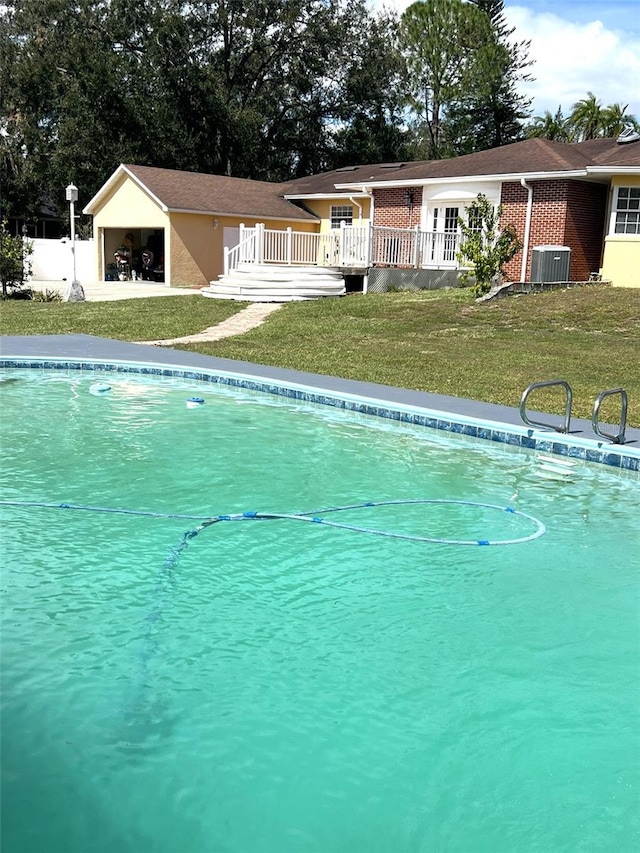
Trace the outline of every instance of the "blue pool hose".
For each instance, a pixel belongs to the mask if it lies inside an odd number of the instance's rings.
[[[520,544],[534,540],[542,536],[546,531],[545,525],[533,516],[509,506],[505,507],[487,503],[448,499],[408,499],[368,502],[295,513],[269,513],[256,511],[210,516],[154,512],[150,511],[91,506],[66,503],[50,503],[34,501],[0,501],[0,506],[62,509],[121,514],[157,518],[167,518],[200,521],[198,526],[184,534],[179,550],[183,550],[191,539],[198,535],[201,531],[214,524],[225,521],[275,520],[280,519],[308,522],[345,530],[411,541],[448,545],[488,546]],[[440,504],[477,507],[491,509],[512,514],[528,520],[533,523],[535,530],[528,535],[510,539],[495,540],[481,539],[448,539],[393,532],[331,521],[324,518],[327,514],[350,510],[359,510],[383,506],[404,505],[425,505],[427,504]]]

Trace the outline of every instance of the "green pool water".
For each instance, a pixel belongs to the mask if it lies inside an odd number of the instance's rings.
[[[211,385],[110,375],[111,394],[95,397],[88,390],[99,374],[7,370],[0,385],[3,499],[209,516],[254,511],[282,513],[381,500],[448,499],[513,507],[542,521],[548,532],[537,540],[502,548],[433,545],[280,520],[215,524],[182,544],[193,520],[2,505],[2,851],[13,853],[501,853],[630,852],[640,847],[640,635],[638,479],[599,465],[563,466],[513,448]],[[531,534],[532,524],[522,516],[466,504],[382,506],[342,513],[339,521],[390,531],[454,538],[505,539]],[[195,393],[206,405],[188,410],[184,401]]]

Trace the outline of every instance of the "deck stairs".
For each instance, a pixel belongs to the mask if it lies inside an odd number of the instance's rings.
[[[236,268],[201,290],[204,297],[259,302],[281,302],[307,300],[330,296],[340,296],[345,294],[345,281],[340,270],[332,267],[287,265],[276,264],[240,263]]]

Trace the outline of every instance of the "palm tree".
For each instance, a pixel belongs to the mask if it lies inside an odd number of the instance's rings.
[[[526,129],[526,134],[528,138],[532,138],[539,137],[561,142],[566,142],[571,141],[567,123],[562,113],[560,106],[554,116],[550,111],[546,111],[542,116],[535,116]]]
[[[614,103],[603,109],[601,114],[602,132],[605,137],[614,138],[620,135],[627,127],[631,126],[640,131],[640,128],[634,116],[627,114],[628,105],[623,105],[620,103]]]
[[[588,92],[587,97],[577,102],[573,105],[571,113],[567,120],[568,125],[570,129],[573,141],[583,141],[593,139],[602,135],[603,119],[603,110],[601,104],[592,92]]]
[[[535,116],[526,129],[527,138],[539,137],[562,142],[578,142],[598,138],[616,138],[625,128],[632,127],[640,132],[640,125],[635,116],[627,113],[628,105],[616,103],[603,107],[592,92],[588,92],[587,97],[574,104],[570,116],[565,119],[560,106],[554,117],[548,110],[541,116]]]

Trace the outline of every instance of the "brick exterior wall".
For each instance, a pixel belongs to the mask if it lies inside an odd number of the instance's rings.
[[[573,181],[569,185],[566,222],[565,227],[564,245],[570,246],[572,250],[571,272],[575,280],[588,280],[590,273],[598,271],[602,264],[603,245],[607,222],[608,187],[604,185]]]
[[[552,180],[530,182],[533,189],[533,200],[526,279],[530,278],[532,249],[541,245],[560,245],[571,247],[571,263],[570,276],[572,280],[586,280],[591,272],[599,269],[600,265],[607,204],[607,188],[603,185],[574,181]],[[520,238],[524,237],[528,191],[519,183],[503,183],[501,201],[503,209],[502,225],[513,224]],[[520,281],[522,255],[520,251],[505,268],[506,279]]]
[[[388,227],[405,228],[420,226],[422,201],[422,187],[402,188],[374,189],[374,211],[375,225]],[[409,189],[413,194],[413,206],[410,214],[407,193]]]

